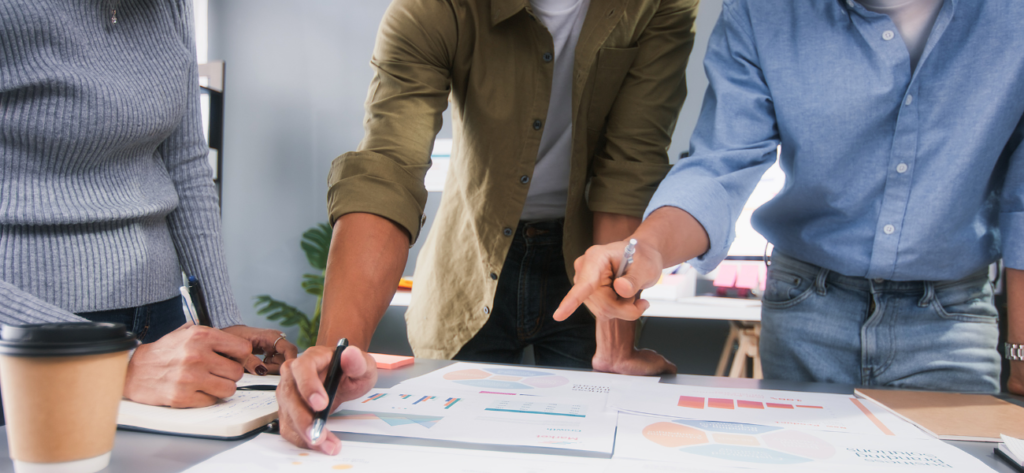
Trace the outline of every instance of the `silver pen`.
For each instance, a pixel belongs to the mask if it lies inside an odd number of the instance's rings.
[[[633,256],[635,252],[635,246],[637,243],[637,239],[630,239],[626,247],[625,247],[623,256],[620,262],[616,276],[616,278],[621,278],[633,261]]]

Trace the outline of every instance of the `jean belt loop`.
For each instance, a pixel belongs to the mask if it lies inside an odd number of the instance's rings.
[[[829,274],[830,270],[824,268],[820,268],[817,276],[815,282],[815,286],[816,290],[819,295],[823,296],[827,295],[827,288],[826,281]]]
[[[923,281],[924,293],[918,304],[921,307],[925,307],[929,306],[935,297],[934,283],[930,281]]]

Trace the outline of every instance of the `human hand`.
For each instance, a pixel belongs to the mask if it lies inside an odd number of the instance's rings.
[[[235,325],[221,330],[249,341],[252,347],[252,354],[264,354],[263,363],[265,371],[261,371],[258,365],[254,374],[260,375],[280,373],[281,366],[286,360],[296,358],[298,349],[290,342],[282,337],[283,333],[276,330],[264,329],[240,325]]]
[[[625,240],[605,245],[593,246],[574,263],[575,270],[574,285],[565,297],[553,315],[555,320],[562,321],[568,318],[581,304],[585,304],[594,316],[600,319],[637,320],[650,305],[647,301],[638,298],[640,290],[654,285],[661,276],[662,262],[661,255],[652,247],[641,242],[637,243],[632,263],[621,278],[614,277],[626,245]]]
[[[305,351],[302,356],[284,363],[281,372],[283,376],[276,392],[279,409],[280,431],[282,437],[297,446],[318,450],[329,455],[335,455],[340,452],[341,446],[340,440],[326,428],[316,443],[308,436],[314,413],[327,408],[328,396],[323,386],[333,353],[330,347],[314,346]],[[376,364],[372,357],[358,348],[350,346],[342,354],[340,361],[344,374],[331,410],[342,402],[358,398],[370,390],[377,381]]]
[[[607,350],[603,350],[600,345],[592,360],[593,369],[597,371],[636,376],[673,375],[677,373],[677,367],[661,355],[651,349],[633,349],[624,356],[614,356]]]
[[[210,406],[219,399],[234,395],[237,380],[241,378],[245,370],[266,372],[267,368],[252,353],[252,345],[245,339],[214,328],[186,324],[156,341],[139,346],[130,360],[123,394],[128,399],[139,403],[180,408]]]

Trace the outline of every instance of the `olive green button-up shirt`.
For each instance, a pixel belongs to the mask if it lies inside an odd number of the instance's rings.
[[[451,162],[437,219],[418,258],[411,306],[406,315],[409,340],[417,357],[450,359],[488,321],[498,281],[490,276],[500,273],[527,196],[551,94],[553,64],[543,57],[553,49],[552,37],[532,13],[528,0],[394,0],[381,23],[371,63],[375,71],[366,102],[365,135],[357,151],[347,153],[334,160],[329,175],[328,207],[332,223],[345,213],[362,212],[383,216],[404,227],[415,240],[422,226],[427,193],[424,182],[434,139],[441,126],[441,114],[451,102],[454,134]],[[684,71],[693,43],[698,0],[592,0],[576,47],[572,96],[573,138],[563,249],[568,275],[573,275],[573,261],[593,243],[593,211],[640,217],[657,186],[669,170],[667,151],[679,111],[686,94]]]

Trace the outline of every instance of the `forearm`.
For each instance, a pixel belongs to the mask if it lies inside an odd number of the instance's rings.
[[[660,254],[663,264],[667,267],[679,264],[700,256],[707,252],[710,246],[708,235],[703,226],[689,213],[676,207],[663,207],[652,212],[633,234],[633,238],[637,239],[640,245],[648,245]]]
[[[341,337],[348,338],[351,345],[367,351],[375,329],[393,297],[407,260],[410,240],[408,233],[390,220],[375,215],[363,213],[350,213],[339,218],[334,226],[326,272],[322,312],[317,345],[334,346]]]
[[[1008,325],[1007,341],[1010,343],[1020,344],[1024,344],[1024,270],[1019,270],[1010,268],[1006,268],[1006,289],[1007,293]]]
[[[634,348],[635,332],[637,322],[618,319],[597,318],[596,323],[596,336],[598,349],[600,356],[609,363],[613,363],[614,359],[629,356]],[[623,240],[633,234],[641,224],[641,218],[601,212],[594,212],[594,245],[601,245]]]

